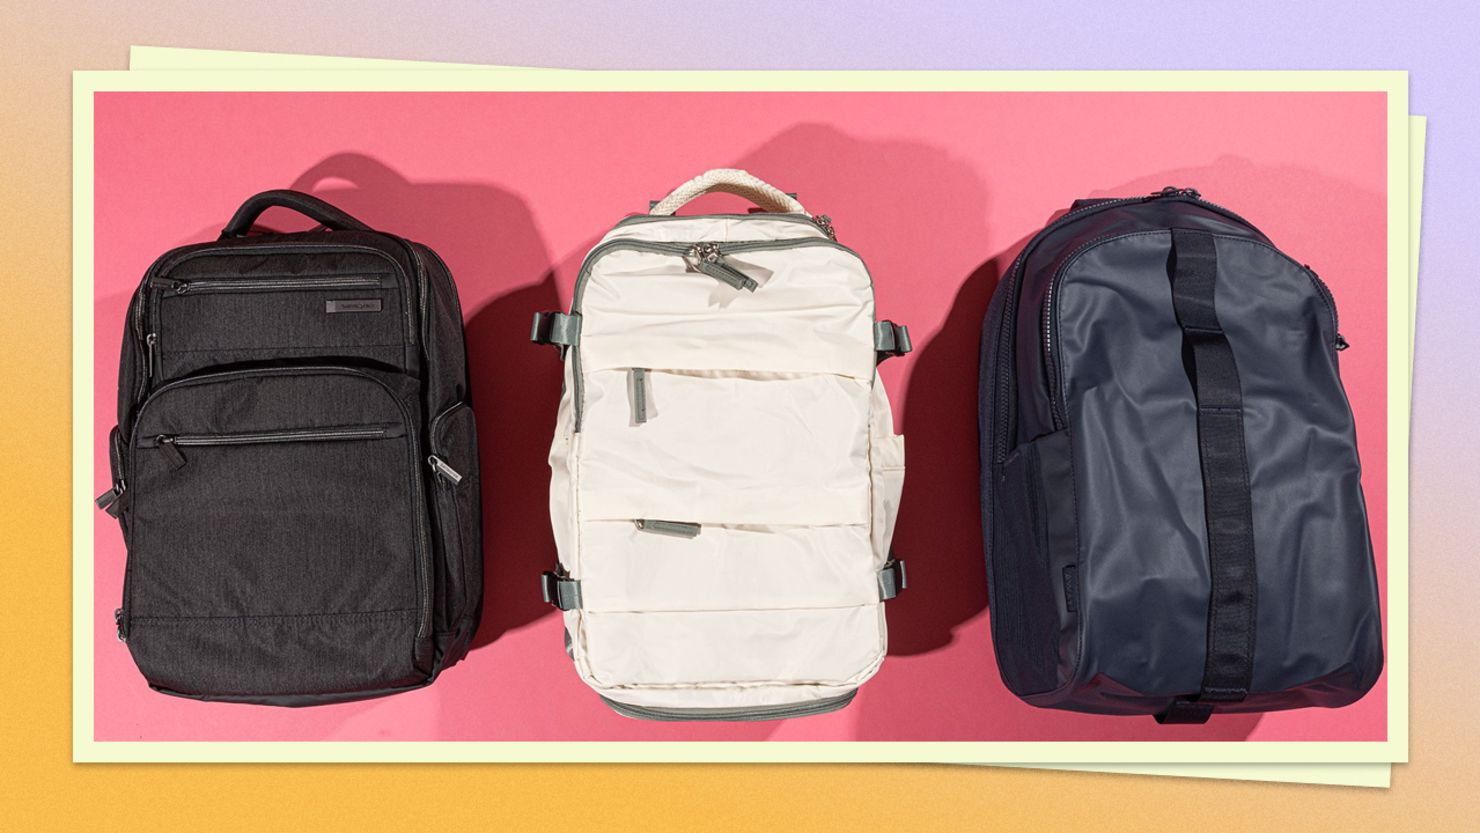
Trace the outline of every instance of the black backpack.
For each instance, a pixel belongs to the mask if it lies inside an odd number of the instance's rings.
[[[115,614],[119,635],[152,688],[191,698],[297,706],[360,699],[424,686],[466,653],[481,612],[482,576],[479,487],[474,416],[470,408],[461,312],[451,274],[432,249],[368,227],[320,199],[291,191],[268,191],[246,200],[216,242],[176,248],[152,264],[130,303],[119,372],[119,421],[109,440],[114,485],[97,503],[120,521],[129,553],[122,606]],[[303,233],[248,233],[259,214],[273,206],[292,208],[324,226]]]
[[[1383,663],[1378,594],[1352,416],[1338,373],[1338,351],[1345,348],[1332,295],[1315,273],[1283,254],[1246,220],[1187,189],[1167,189],[1145,197],[1079,202],[1028,242],[995,292],[984,327],[980,393],[982,493],[993,639],[1002,676],[1012,692],[1033,705],[1109,714],[1153,714],[1164,723],[1200,723],[1211,714],[1350,704],[1373,687]]]

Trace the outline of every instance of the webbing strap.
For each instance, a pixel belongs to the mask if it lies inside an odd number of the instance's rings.
[[[1174,228],[1171,270],[1174,310],[1191,360],[1191,374],[1197,405],[1198,440],[1204,496],[1211,581],[1205,669],[1199,694],[1176,700],[1158,722],[1205,722],[1212,713],[1214,703],[1242,701],[1251,686],[1255,635],[1256,579],[1251,493],[1246,452],[1241,387],[1234,354],[1217,316],[1214,300],[1217,272],[1215,238],[1207,232]]]
[[[878,574],[880,596],[882,600],[887,601],[894,598],[907,587],[906,575],[904,561],[891,557],[884,565]]]
[[[579,580],[572,579],[562,573],[552,572],[543,572],[541,576],[541,587],[544,601],[555,606],[561,610],[571,610],[580,608],[582,601]]]
[[[560,312],[540,312],[535,314],[531,334],[531,341],[538,344],[552,344],[558,346],[562,352],[566,349],[579,343],[581,319],[579,315],[568,314]]]
[[[877,363],[881,363],[887,359],[892,357],[905,355],[913,349],[907,326],[897,324],[887,320],[879,320],[874,327],[874,338]]]

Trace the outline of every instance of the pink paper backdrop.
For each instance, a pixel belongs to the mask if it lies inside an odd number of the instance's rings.
[[[1216,718],[1203,727],[1160,727],[1152,721],[1043,711],[1019,703],[1000,683],[989,641],[977,498],[975,399],[979,329],[992,288],[1025,239],[1076,197],[1147,193],[1169,184],[1192,187],[1252,219],[1283,249],[1314,266],[1335,292],[1350,350],[1342,355],[1343,377],[1358,421],[1365,485],[1380,573],[1386,562],[1385,100],[1381,94],[1156,93],[722,94],[447,93],[427,94],[108,94],[96,101],[95,469],[98,492],[108,483],[106,433],[115,421],[118,348],[128,299],[151,260],[171,246],[211,239],[243,198],[259,190],[289,186],[318,193],[370,223],[432,245],[457,277],[465,310],[482,449],[487,580],[484,622],[471,656],[427,689],[377,701],[294,710],[194,702],[151,692],[112,631],[126,557],[117,525],[100,514],[96,531],[95,734],[99,740],[1236,740],[1380,740],[1386,736],[1386,674],[1370,695],[1349,708]],[[547,453],[560,386],[556,353],[526,342],[531,312],[567,306],[579,260],[610,224],[703,169],[720,165],[747,168],[834,217],[841,239],[862,253],[876,278],[880,315],[909,324],[917,350],[881,369],[909,448],[909,474],[894,548],[910,562],[911,589],[889,606],[891,656],[850,707],[832,715],[758,724],[654,724],[617,717],[581,684],[562,649],[559,618],[539,601],[535,576],[555,560],[546,507]],[[306,227],[300,218],[272,212],[265,219],[283,228]],[[715,196],[714,210],[737,210],[740,203]]]

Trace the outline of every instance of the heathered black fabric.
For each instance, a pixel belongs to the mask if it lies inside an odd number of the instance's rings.
[[[170,251],[153,264],[130,305],[120,372],[119,423],[110,445],[115,481],[125,485],[119,518],[129,550],[119,629],[146,680],[160,691],[197,698],[296,706],[356,699],[424,686],[466,653],[481,610],[481,519],[474,417],[469,405],[461,310],[445,263],[426,247],[340,221],[334,230],[238,237]],[[427,456],[437,455],[462,476],[457,483],[434,473]],[[313,199],[293,197],[291,204],[317,210]],[[262,203],[285,204],[277,191]]]

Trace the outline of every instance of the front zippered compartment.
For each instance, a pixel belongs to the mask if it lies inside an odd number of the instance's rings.
[[[1015,378],[1014,331],[1020,292],[1021,272],[1027,259],[1042,240],[1067,225],[1091,215],[1112,209],[1166,199],[1188,202],[1219,213],[1257,233],[1257,228],[1235,212],[1222,206],[1203,199],[1198,190],[1169,186],[1159,191],[1148,194],[1109,200],[1071,210],[1047,225],[1031,238],[1014,260],[1005,277],[1008,295],[1003,306],[1003,314],[998,324],[998,342],[994,353],[997,357],[994,389],[993,462],[1000,467],[1011,448],[1011,435],[1016,413],[1016,404],[1012,389]]]
[[[351,253],[371,254],[384,260],[392,266],[394,273],[406,278],[411,283],[411,278],[399,262],[388,253],[372,246],[352,244],[327,244],[298,243],[254,246],[216,247],[203,248],[181,253],[172,252],[162,257],[151,266],[134,297],[133,321],[136,337],[143,339],[148,330],[153,313],[144,302],[147,290],[154,282],[182,264],[198,258],[209,257]],[[415,339],[416,331],[409,306],[404,317],[409,338]],[[395,238],[403,247],[405,242]]]
[[[331,360],[360,359],[402,366],[420,336],[411,329],[409,314],[397,315],[393,307],[409,308],[406,290],[391,273],[369,271],[356,274],[295,274],[226,278],[175,278],[154,275],[145,281],[148,332],[144,337],[145,369],[141,396],[151,381],[186,376],[211,367],[261,359],[321,356]],[[244,327],[231,326],[240,319]]]
[[[383,250],[370,245],[343,243],[296,243],[244,246],[208,246],[185,251],[175,250],[160,257],[149,268],[130,302],[130,317],[134,338],[143,347],[138,389],[135,395],[135,405],[140,404],[148,394],[152,381],[158,377],[159,365],[157,350],[158,295],[148,291],[157,288],[156,281],[175,282],[166,278],[170,271],[191,260],[210,257],[352,253],[373,255],[385,261],[392,269],[391,275],[398,275],[405,279],[406,291],[415,291],[419,297],[425,294],[419,259],[405,241],[385,235],[407,250],[418,273],[414,282],[400,262]],[[409,344],[414,345],[421,341],[420,329],[413,319],[415,311],[402,299],[405,334]],[[214,281],[219,279],[185,279],[185,283],[198,284],[205,280]]]
[[[1163,233],[1159,231],[1141,231],[1098,238],[1085,243],[1065,258],[1050,280],[1041,320],[1041,343],[1047,378],[1051,418],[1055,431],[1067,427],[1067,420],[1062,411],[1057,355],[1054,349],[1055,313],[1058,294],[1065,274],[1080,257],[1099,245],[1132,236]],[[1339,319],[1333,295],[1327,286],[1310,267],[1299,263],[1270,244],[1246,238],[1235,238],[1266,249],[1285,260],[1308,277],[1317,294],[1326,305],[1331,317],[1333,337],[1332,348],[1339,351],[1345,349],[1346,344],[1339,331]]]
[[[417,590],[417,642],[429,633],[431,606],[430,546],[423,492],[420,443],[413,414],[384,381],[374,374],[353,368],[329,366],[294,368],[256,368],[207,374],[171,382],[154,391],[138,410],[132,430],[128,470],[138,472],[141,454],[164,453],[173,472],[183,469],[181,446],[194,448],[282,444],[369,441],[404,438],[408,449],[406,461],[408,508]],[[209,432],[144,430],[157,401],[183,388],[259,379],[265,380],[303,376],[352,377],[374,383],[394,404],[401,421],[267,430]],[[123,606],[123,628],[126,634],[133,611],[131,594],[126,591]],[[129,587],[132,565],[125,571],[125,587]],[[136,494],[132,506],[139,505]]]
[[[591,250],[583,261],[576,280],[571,308],[571,315],[579,315],[586,285],[595,264],[602,257],[612,252],[622,250],[672,255],[684,258],[692,252],[699,243],[643,241],[618,238],[601,243]],[[715,256],[721,260],[725,254],[759,251],[770,251],[813,246],[832,248],[850,254],[860,262],[872,285],[872,276],[862,258],[857,252],[846,246],[826,237],[807,237],[776,240],[744,241],[712,243]],[[575,407],[574,431],[580,432],[584,408],[579,343],[569,349],[568,356],[572,364],[573,392]]]
[[[184,434],[163,434],[139,440],[139,448],[157,448],[170,457],[173,465],[178,468],[189,462],[179,449],[183,447],[201,447],[339,441],[370,440],[398,437],[404,433],[399,425],[382,425],[381,426],[313,428],[240,433]]]

